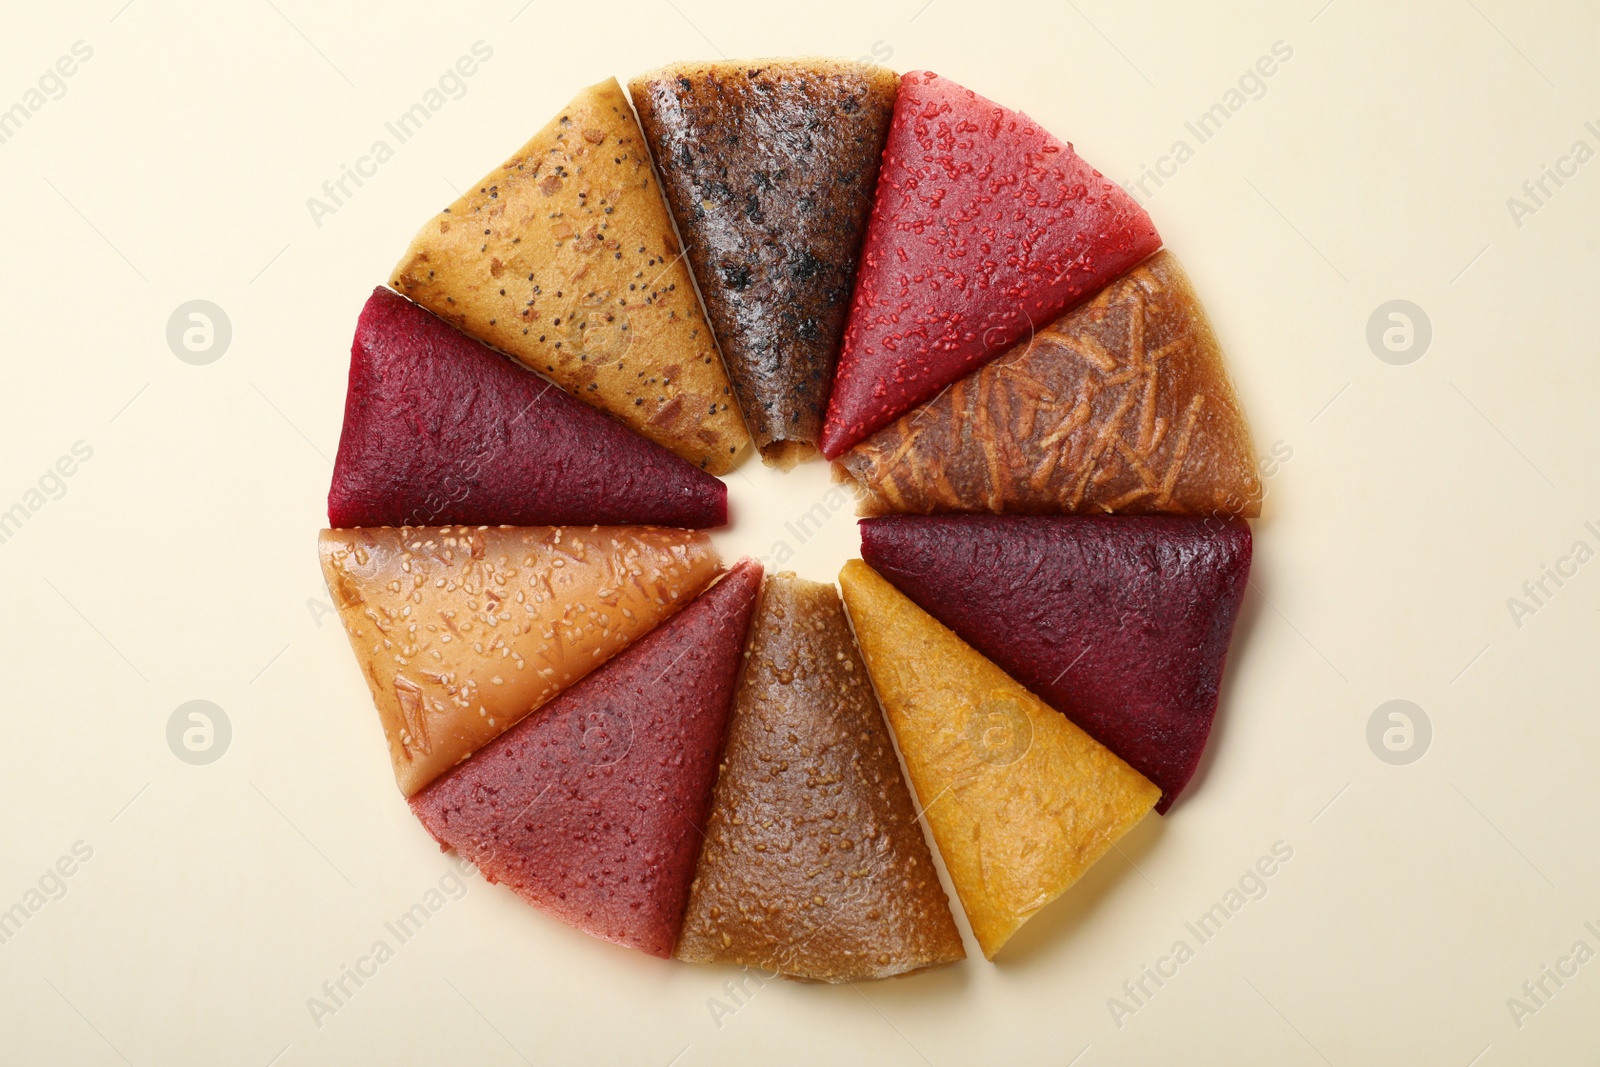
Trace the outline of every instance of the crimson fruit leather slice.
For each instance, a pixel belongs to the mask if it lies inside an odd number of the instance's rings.
[[[929,613],[1161,788],[1158,812],[1167,811],[1194,773],[1216,712],[1225,657],[1247,582],[1253,545],[1246,521],[1182,517],[1010,516],[894,517],[862,521],[862,553],[867,562]]]
[[[360,316],[352,349],[344,423],[329,498],[329,522],[332,527],[431,525],[542,525],[647,524],[686,528],[718,527],[728,521],[725,484],[474,340],[398,294],[380,287],[369,298]]]
[[[830,459],[1093,293],[1161,247],[1154,224],[1131,197],[1031,120],[927,71],[903,76],[884,156],[820,447]]]
[[[761,565],[745,559],[682,612],[411,800],[413,811],[435,838],[475,864],[491,881],[504,882],[527,902],[594,936],[665,958],[671,954],[684,914],[745,639],[761,580]]]

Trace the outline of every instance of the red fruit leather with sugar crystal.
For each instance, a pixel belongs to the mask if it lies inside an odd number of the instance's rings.
[[[925,610],[1161,788],[1157,810],[1165,813],[1190,779],[1203,751],[1216,710],[1226,653],[1248,579],[1252,550],[1251,530],[1245,521],[1181,517],[1017,516],[883,517],[862,521],[862,558]]]
[[[1153,222],[1132,198],[1022,113],[1009,110],[930,72],[905,74],[897,97],[820,446],[830,459],[1086,298],[1161,247]]]
[[[747,558],[680,613],[411,799],[412,810],[436,839],[476,865],[491,881],[504,883],[533,905],[594,936],[663,957],[670,956],[681,925],[697,861],[735,682],[762,574],[760,564]]]
[[[390,290],[379,287],[363,307],[352,348],[345,417],[328,503],[331,527],[426,525],[655,525],[691,528],[717,527],[727,522],[725,484],[517,365]]]

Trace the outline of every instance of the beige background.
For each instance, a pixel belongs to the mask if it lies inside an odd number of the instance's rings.
[[[1591,1063],[1599,1051],[1600,963],[1587,964],[1519,1027],[1506,1002],[1581,939],[1600,951],[1600,867],[1595,844],[1600,564],[1583,567],[1518,628],[1506,602],[1599,523],[1594,328],[1600,162],[1588,163],[1518,227],[1505,202],[1581,138],[1600,149],[1596,9],[1577,0],[1183,4],[842,2],[722,7],[700,0],[567,6],[535,3],[328,5],[299,0],[12,5],[0,43],[0,108],[81,39],[94,54],[0,151],[6,217],[7,383],[0,391],[0,510],[18,502],[78,440],[94,452],[0,549],[0,675],[5,681],[0,909],[16,904],[77,841],[93,855],[0,951],[0,1058],[9,1063],[139,1064],[556,1063],[1478,1064]],[[363,685],[326,603],[312,550],[339,430],[348,340],[359,307],[422,221],[515,147],[584,84],[682,58],[829,52],[933,69],[1035,116],[1116,179],[1135,178],[1279,40],[1294,54],[1148,204],[1214,315],[1262,452],[1293,450],[1274,477],[1218,727],[1198,784],[1168,819],[1150,819],[991,964],[851,989],[772,983],[730,1000],[727,972],[654,961],[570,932],[476,878],[319,1028],[306,1004],[451,869],[397,797]],[[306,204],[479,39],[494,57],[338,211],[315,225]],[[750,463],[729,478],[738,520],[720,546],[763,555],[828,488],[819,464],[782,478]],[[1157,960],[1279,840],[1294,857],[1135,1013],[1115,1022],[1106,1002]],[[164,340],[169,313],[196,297],[220,304],[234,327],[231,348],[206,367],[179,362]],[[1392,298],[1414,300],[1432,320],[1432,347],[1411,366],[1381,363],[1365,342],[1367,317]],[[1373,709],[1395,697],[1417,702],[1433,723],[1432,748],[1409,767],[1380,762],[1365,739]],[[165,741],[168,716],[189,699],[214,700],[232,721],[231,747],[209,767],[181,763]],[[797,549],[797,571],[830,578],[856,545],[848,508]]]

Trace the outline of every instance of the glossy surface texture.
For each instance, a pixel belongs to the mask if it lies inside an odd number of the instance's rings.
[[[887,977],[962,960],[964,951],[865,668],[834,587],[780,574],[767,580],[739,688],[704,848],[676,954],[683,960],[740,964],[807,980],[837,982]]]
[[[725,484],[591,408],[388,289],[379,288],[369,298],[360,316],[352,349],[343,427],[329,497],[330,527],[425,525],[579,525],[640,523],[692,528],[719,526],[728,521]]]
[[[459,328],[516,357],[581,399],[610,414],[704,470],[724,474],[748,441],[726,374],[682,257],[633,112],[619,85],[612,79],[583,91],[520,151],[420,230],[395,271],[390,285]]]
[[[895,72],[869,65],[826,59],[674,64],[633,80],[630,90],[752,436],[767,462],[786,466],[814,451],[849,305],[855,270],[899,81]]]
[[[1133,199],[1031,120],[929,72],[904,75],[887,144],[821,444],[823,454],[834,459],[849,447],[1103,287],[1161,246],[1154,225]]]
[[[745,559],[688,607],[410,801],[413,811],[435,838],[475,864],[489,880],[505,883],[525,900],[589,934],[662,957],[670,956],[684,912],[750,616],[760,587],[761,565]]]
[[[840,579],[864,657],[895,733],[920,803],[982,951],[991,959],[1022,924],[1063,892],[1153,807],[1159,789],[964,643],[858,559],[846,564]]]
[[[1223,517],[1259,515],[1262,491],[1250,434],[1214,334],[1178,260],[1163,250],[1036,335],[860,443],[838,461],[867,491],[864,510],[869,514],[966,512],[1174,514]]]
[[[717,556],[704,533],[643,527],[425,527],[322,530],[318,542],[324,576],[379,712],[399,787],[409,796],[686,605],[719,571]]]
[[[862,556],[909,597],[1162,788],[1160,811],[1165,812],[1190,780],[1202,754],[1215,715],[1226,654],[1248,580],[1252,547],[1250,527],[1241,519],[963,516],[873,519],[862,522]]]

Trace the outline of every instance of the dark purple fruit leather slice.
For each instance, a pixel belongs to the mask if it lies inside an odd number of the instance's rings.
[[[862,521],[862,557],[907,596],[1162,789],[1157,811],[1166,812],[1196,770],[1215,716],[1225,657],[1248,579],[1252,550],[1251,530],[1244,520],[1179,517],[1023,516],[895,517]]]
[[[762,566],[747,558],[670,620],[409,800],[414,813],[439,842],[474,863],[491,881],[505,883],[527,902],[596,937],[665,958],[672,955],[701,847],[719,756],[749,623],[761,584]]]
[[[426,525],[655,525],[690,528],[716,527],[727,522],[726,485],[464,334],[403,297],[380,286],[363,307],[353,342],[344,423],[328,503],[331,527]]]

